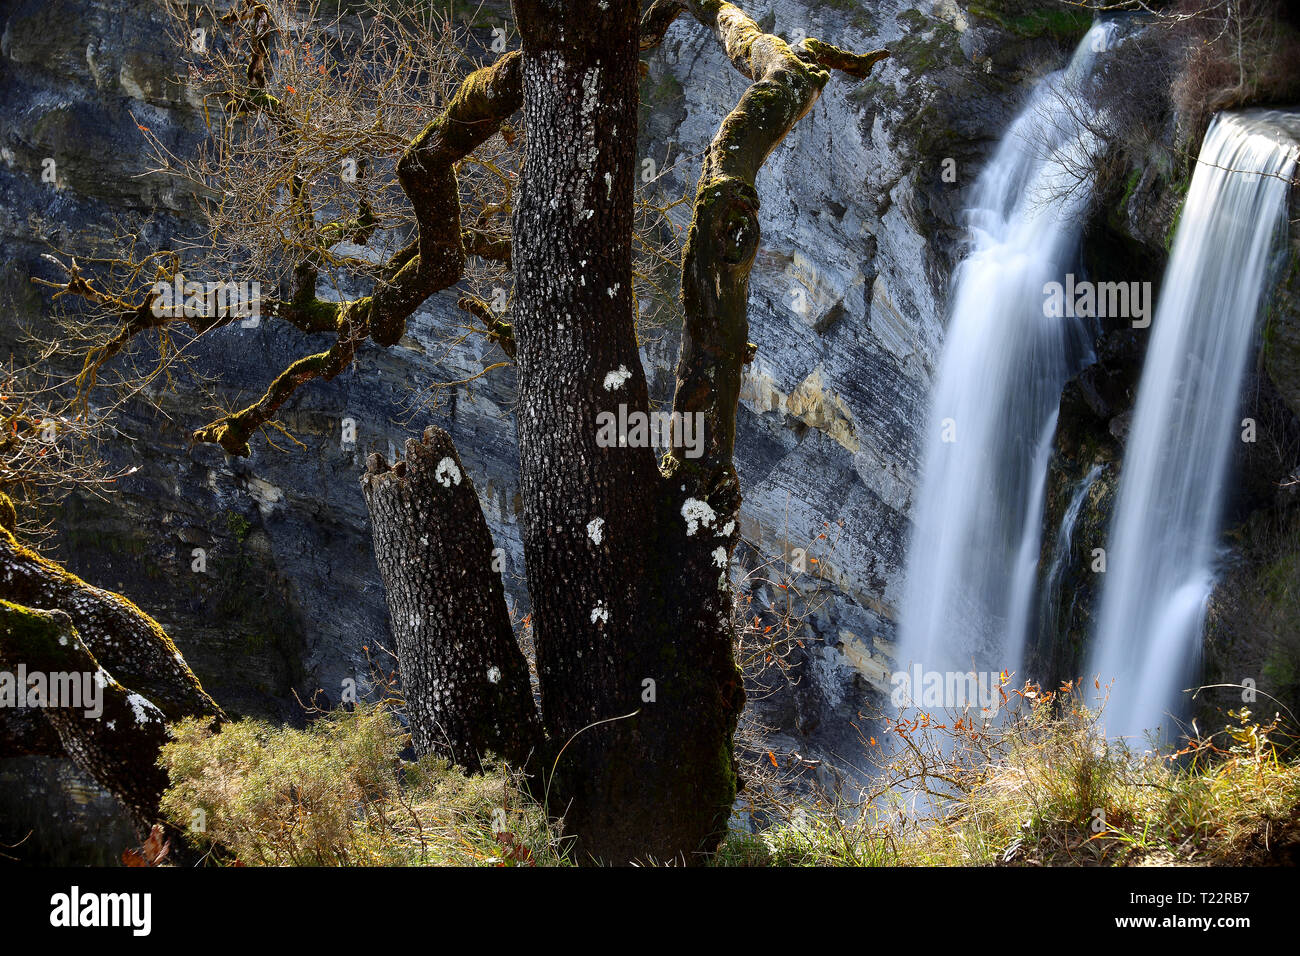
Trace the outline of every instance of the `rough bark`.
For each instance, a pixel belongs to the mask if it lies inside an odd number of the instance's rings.
[[[39,610],[0,600],[0,663],[13,674],[21,663],[29,673],[92,675],[100,690],[102,712],[89,716],[84,708],[45,706],[40,709],[57,734],[66,754],[83,770],[116,797],[129,814],[143,838],[158,821],[159,801],[169,781],[165,770],[158,765],[159,750],[167,740],[168,715],[145,696],[122,685],[91,653],[67,614],[61,610]],[[221,710],[212,706],[178,716],[207,716],[218,722]]]
[[[669,618],[657,615],[667,558],[659,543],[662,481],[652,447],[600,447],[596,423],[600,412],[648,411],[648,390],[637,350],[631,285],[632,203],[636,157],[639,30],[636,3],[515,3],[524,52],[525,173],[514,214],[515,332],[519,378],[519,444],[525,548],[546,733],[560,753],[551,782],[552,812],[562,813],[578,858],[620,863],[639,858],[693,857],[708,845],[711,826],[700,826],[700,812],[711,818],[734,790],[728,741],[700,712],[713,702],[707,697],[683,707],[662,701],[675,640]],[[655,701],[647,700],[647,681],[654,681]]]
[[[38,756],[61,757],[66,755],[57,734],[47,720],[38,711],[9,709],[0,709],[0,759],[25,756]]]
[[[85,709],[45,706],[36,711],[6,713],[0,725],[0,751],[66,755],[120,801],[144,836],[158,819],[158,802],[167,784],[166,774],[156,765],[160,748],[166,740],[165,723],[187,717],[206,717],[219,724],[226,716],[206,692],[160,625],[123,596],[96,588],[18,542],[9,522],[0,526],[0,668],[15,676],[23,666],[27,673],[93,675],[103,694],[103,713],[88,715]],[[0,492],[0,505],[13,503]],[[177,854],[184,854],[179,840],[174,842]]]
[[[19,543],[11,532],[0,527],[0,598],[33,609],[65,612],[91,655],[118,679],[150,700],[170,720],[221,710],[203,689],[170,638],[156,621],[123,596],[90,585],[62,567]]]
[[[376,558],[385,587],[413,743],[417,753],[438,753],[469,769],[479,771],[483,757],[492,752],[520,769],[532,765],[542,739],[526,662],[514,638],[499,568],[495,568],[492,540],[472,482],[446,432],[430,426],[421,441],[408,440],[404,459],[390,468],[378,454],[370,456],[363,486],[372,522]]]

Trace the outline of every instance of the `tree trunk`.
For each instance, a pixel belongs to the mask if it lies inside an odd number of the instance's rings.
[[[679,581],[672,531],[664,527],[666,489],[653,447],[601,446],[596,421],[601,412],[648,412],[648,390],[637,347],[633,316],[631,246],[637,127],[639,23],[635,2],[521,3],[515,5],[524,50],[525,167],[514,216],[515,332],[519,371],[519,437],[525,547],[546,732],[560,753],[551,785],[552,810],[564,813],[566,830],[577,838],[577,857],[618,863],[647,858],[693,860],[711,848],[736,790],[730,740],[735,719],[717,693],[707,691],[714,674],[686,674],[695,654],[686,648],[699,629],[679,630],[683,619],[696,617],[691,595],[672,590]]]
[[[515,640],[489,531],[472,483],[447,433],[431,425],[421,442],[407,441],[405,459],[390,469],[376,453],[370,457],[363,485],[373,527],[375,553],[387,597],[413,743],[417,753],[438,753],[473,771],[481,769],[483,757],[492,752],[519,769],[531,765],[542,740],[525,660]]]
[[[11,532],[0,527],[0,598],[28,608],[65,611],[89,653],[122,683],[148,698],[170,720],[205,713],[220,713],[220,709],[206,693],[172,641],[157,622],[121,595],[91,586],[62,567],[19,543]]]
[[[748,276],[759,242],[755,177],[765,158],[812,105],[828,77],[820,63],[863,75],[884,52],[858,57],[812,40],[798,53],[726,2],[655,3],[642,24],[631,0],[515,0],[515,15],[524,42],[520,70],[526,136],[524,166],[513,216],[511,259],[516,287],[512,334],[518,373],[518,425],[524,541],[547,751],[544,773],[550,811],[562,816],[580,861],[702,860],[722,836],[738,785],[732,740],[745,695],[734,654],[728,571],[741,497],[732,457],[741,372],[746,359]],[[713,31],[736,67],[755,82],[723,124],[705,160],[684,260],[683,301],[686,315],[674,411],[703,423],[703,451],[697,458],[674,447],[661,463],[646,443],[603,441],[598,416],[646,415],[650,402],[635,335],[631,256],[639,50],[653,45],[684,8]],[[468,483],[458,496],[407,475],[394,505],[376,506],[374,476],[366,479],[380,561],[388,587],[400,657],[416,726],[457,720],[442,704],[468,714],[453,735],[464,753],[486,745],[483,738],[524,720],[520,693],[504,693],[505,723],[483,711],[480,672],[509,648],[496,576],[465,582],[462,566],[482,568],[492,545]],[[445,652],[454,613],[462,615],[465,646]],[[441,536],[438,548],[414,549],[409,542],[430,530]],[[408,452],[427,474],[431,452]],[[442,454],[455,461],[449,439],[437,432]],[[430,731],[420,729],[421,746],[434,746]]]

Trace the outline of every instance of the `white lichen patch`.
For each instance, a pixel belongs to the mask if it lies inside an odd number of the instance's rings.
[[[617,369],[607,373],[604,379],[603,386],[606,391],[612,391],[622,387],[631,378],[631,373],[625,365],[620,365]]]
[[[592,610],[590,619],[593,624],[599,622],[603,624],[609,621],[609,611],[603,602],[598,602]]]
[[[728,561],[726,549],[720,546],[711,553],[715,566],[726,569]]]
[[[591,541],[595,544],[599,545],[603,541],[605,520],[598,517],[590,521],[586,526],[586,532]]]
[[[458,485],[462,477],[461,471],[452,458],[444,457],[436,467],[434,477],[444,488],[450,488],[454,484]]]
[[[501,672],[499,668],[495,666],[490,666],[487,672],[487,678],[490,683],[495,684],[499,683],[501,678]]]
[[[686,499],[681,508],[681,514],[686,523],[688,536],[693,536],[700,527],[712,527],[716,519],[716,512],[705,502],[692,497]]]
[[[132,709],[136,722],[141,724],[154,719],[162,720],[162,714],[155,705],[139,694],[133,692],[128,694],[127,700]]]
[[[718,535],[724,537],[730,537],[735,529],[735,520],[730,520],[718,531]]]

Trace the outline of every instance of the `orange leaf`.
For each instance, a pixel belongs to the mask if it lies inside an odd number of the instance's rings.
[[[778,763],[773,753],[770,750],[767,755],[773,767],[777,767]]]

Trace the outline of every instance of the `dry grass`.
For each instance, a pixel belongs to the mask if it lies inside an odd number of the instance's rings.
[[[894,733],[911,739],[881,761],[882,773],[854,803],[826,800],[793,808],[786,822],[759,835],[734,835],[717,857],[719,865],[917,866],[960,865],[1253,865],[1300,862],[1300,763],[1283,758],[1277,721],[1260,724],[1247,710],[1233,714],[1226,729],[1174,752],[1142,751],[1106,740],[1099,727],[1098,714],[1084,707],[1073,687],[1025,699],[1024,708],[993,727],[973,728],[968,718],[914,720],[897,724]]]
[[[1284,758],[1277,720],[1261,723],[1247,711],[1235,712],[1225,729],[1173,753],[1142,751],[1104,739],[1096,713],[1083,706],[1074,687],[1052,693],[1023,695],[999,722],[920,716],[892,725],[898,745],[878,760],[878,774],[853,802],[817,794],[785,804],[780,822],[758,834],[732,833],[713,861],[721,866],[1259,865],[1300,862],[1300,762]],[[526,794],[518,778],[500,767],[473,778],[433,758],[408,763],[398,757],[408,738],[386,706],[363,706],[352,712],[331,712],[302,731],[245,719],[214,735],[192,722],[178,724],[162,758],[173,779],[163,810],[213,862],[241,865],[568,865],[558,825]]]
[[[471,777],[433,757],[411,762],[398,758],[408,739],[389,708],[363,705],[352,712],[333,711],[301,731],[247,719],[227,725],[215,735],[193,720],[177,724],[161,758],[174,781],[164,797],[163,812],[201,849],[214,850],[212,861],[245,865],[376,866],[437,865],[563,865],[566,861],[557,834],[538,805],[523,795],[518,778],[498,767]]]

